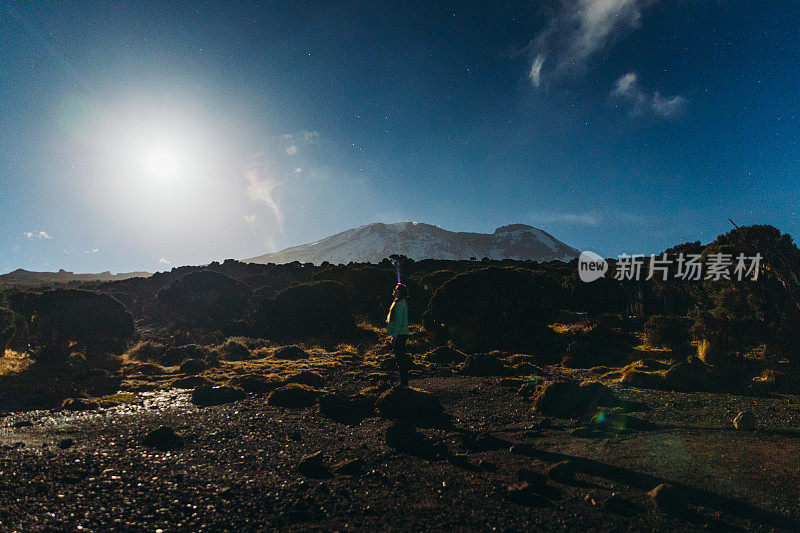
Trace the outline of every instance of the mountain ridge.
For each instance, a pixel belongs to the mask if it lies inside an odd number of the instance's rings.
[[[377,263],[393,254],[402,255],[415,260],[428,259],[441,259],[462,260],[476,258],[531,260],[542,262],[553,260],[568,261],[577,257],[580,252],[562,242],[543,230],[524,224],[512,224],[499,227],[492,233],[454,232],[429,224],[417,222],[400,222],[391,224],[373,223],[346,230],[316,241],[245,259],[242,261],[254,263],[287,263],[295,261],[320,264],[326,261],[335,264],[344,264],[352,262],[364,262]]]

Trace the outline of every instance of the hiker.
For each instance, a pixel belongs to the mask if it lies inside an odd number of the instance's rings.
[[[400,387],[408,387],[408,371],[409,363],[408,356],[406,352],[406,342],[409,336],[408,323],[408,310],[406,300],[408,296],[408,289],[403,283],[398,283],[395,287],[393,293],[394,299],[391,305],[386,321],[387,327],[387,333],[392,336],[395,358],[399,373],[400,383]]]

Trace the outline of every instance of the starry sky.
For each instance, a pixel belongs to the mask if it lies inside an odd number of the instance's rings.
[[[131,2],[2,2],[0,12],[0,273],[18,268],[83,272],[149,270],[259,255],[372,222],[420,221],[456,231],[490,232],[506,223],[526,223],[543,229],[571,246],[613,257],[622,253],[655,253],[680,242],[707,241],[737,225],[769,223],[797,237],[800,184],[800,2],[567,0],[470,2]]]

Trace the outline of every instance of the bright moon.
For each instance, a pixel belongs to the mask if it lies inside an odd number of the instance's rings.
[[[163,180],[174,178],[178,173],[180,169],[179,161],[171,152],[164,150],[155,150],[147,154],[145,164],[148,174],[153,177]]]

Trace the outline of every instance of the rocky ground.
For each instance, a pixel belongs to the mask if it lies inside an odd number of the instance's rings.
[[[424,392],[387,391],[387,370],[364,365],[357,356],[321,357],[315,366],[315,353],[300,364],[274,359],[275,353],[263,363],[224,363],[222,370],[182,373],[176,369],[125,379],[125,394],[67,404],[65,409],[4,412],[0,418],[0,529],[10,531],[91,530],[191,531],[310,530],[704,530],[800,530],[800,396],[781,394],[742,395],[700,392],[685,393],[626,388],[606,379],[609,389],[591,389],[582,406],[565,397],[532,398],[538,384],[566,379],[575,387],[583,379],[602,381],[609,369],[570,370],[559,367],[527,368],[524,377],[464,375],[463,367],[420,366],[411,386]],[[209,389],[223,378],[242,388]],[[179,386],[200,386],[194,390],[174,388],[169,383],[189,377]],[[275,370],[293,365],[293,371],[279,374]],[[743,410],[746,420],[732,421]]]

